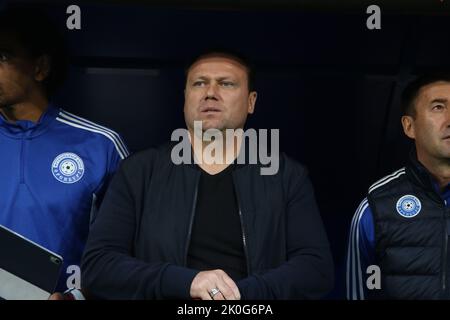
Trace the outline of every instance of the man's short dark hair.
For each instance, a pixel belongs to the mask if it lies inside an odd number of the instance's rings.
[[[68,59],[65,44],[63,37],[47,15],[37,9],[17,8],[8,8],[0,12],[0,32],[10,33],[17,37],[17,41],[26,51],[31,57],[36,58],[43,55],[48,55],[50,58],[50,71],[47,77],[43,82],[47,96],[50,97],[60,86],[64,81],[66,76]]]
[[[254,72],[255,74],[254,66],[248,58],[241,53],[233,50],[221,48],[212,48],[203,51],[197,54],[192,58],[190,60],[185,68],[185,72],[186,78],[189,71],[192,66],[198,61],[204,58],[213,57],[225,57],[233,60],[245,67],[247,71],[248,85],[249,92],[254,91]]]
[[[402,115],[406,115],[410,116],[415,117],[416,113],[416,109],[415,102],[418,96],[419,92],[423,87],[433,83],[442,81],[446,82],[450,82],[450,73],[446,72],[437,72],[433,73],[430,73],[419,76],[408,84],[403,91],[401,98]]]

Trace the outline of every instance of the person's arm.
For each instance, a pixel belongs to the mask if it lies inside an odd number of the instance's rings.
[[[334,281],[333,263],[328,241],[315,199],[312,185],[307,175],[306,170],[296,164],[292,171],[284,173],[290,176],[284,178],[290,181],[287,192],[286,215],[286,225],[287,231],[286,238],[287,260],[278,267],[259,275],[253,274],[237,283],[243,299],[320,299],[332,289]]]
[[[126,145],[123,140],[118,134],[114,133],[116,135],[120,145],[120,151],[113,143],[109,143],[107,154],[108,154],[107,165],[105,174],[102,180],[95,189],[94,191],[90,217],[90,223],[93,223],[98,212],[105,195],[107,189],[114,175],[117,171],[122,160],[125,160],[130,154]]]
[[[132,157],[123,162],[111,183],[97,217],[91,228],[82,263],[82,285],[92,297],[106,299],[156,299],[169,298],[190,299],[190,284],[198,271],[169,264],[163,261],[148,263],[139,260],[133,257],[136,228],[136,207],[143,195],[145,188],[143,176],[146,174],[140,170],[142,163],[135,163]]]
[[[349,300],[363,300],[368,298],[368,292],[366,284],[367,276],[368,278],[366,271],[368,266],[375,264],[375,241],[373,217],[371,210],[368,203],[367,199],[364,199],[359,206],[355,213],[351,223],[347,254],[346,291],[348,301]]]
[[[103,199],[108,186],[111,180],[118,168],[122,160],[129,156],[129,153],[127,148],[121,137],[117,134],[113,133],[116,137],[121,150],[120,153],[118,147],[106,138],[107,144],[104,152],[107,156],[107,160],[104,177],[101,180],[96,187],[93,193],[90,215],[90,224],[92,224],[96,217],[101,203]],[[68,288],[64,293],[56,292],[49,297],[49,300],[85,300],[88,295],[85,289]]]

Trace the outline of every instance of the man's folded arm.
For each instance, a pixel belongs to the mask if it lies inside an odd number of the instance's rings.
[[[333,262],[328,241],[315,199],[312,186],[305,169],[299,169],[292,173],[291,182],[288,188],[287,215],[287,261],[278,267],[258,275],[252,275],[238,282],[238,286],[244,299],[319,299],[328,293],[333,287],[334,279]]]
[[[111,183],[97,217],[91,228],[82,263],[82,285],[92,297],[103,299],[152,299],[173,298],[186,299],[190,298],[189,292],[191,283],[198,271],[176,266],[165,262],[146,263],[133,257],[136,223],[135,192],[132,188],[122,165]],[[134,189],[141,187],[133,185]]]

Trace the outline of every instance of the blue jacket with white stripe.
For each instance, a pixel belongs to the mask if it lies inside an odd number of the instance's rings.
[[[62,291],[67,289],[66,280],[68,276],[67,267],[72,265],[79,266],[88,232],[91,213],[95,207],[95,199],[101,196],[111,176],[116,170],[120,160],[128,156],[128,151],[118,134],[108,129],[59,109],[49,106],[38,122],[25,121],[9,122],[0,115],[0,148],[1,152],[0,163],[0,224],[18,233],[63,257],[64,263],[57,290]]]
[[[450,233],[447,229],[450,221],[450,185],[441,190],[432,175],[412,156],[407,167],[399,170],[381,179],[369,188],[369,196],[362,201],[353,218],[350,231],[347,258],[347,298],[354,300],[372,298],[423,299],[440,299],[449,297],[447,281],[448,266],[446,262],[449,254],[446,245]],[[366,281],[373,271],[366,269],[371,265],[379,266],[381,275],[381,288],[369,290]]]

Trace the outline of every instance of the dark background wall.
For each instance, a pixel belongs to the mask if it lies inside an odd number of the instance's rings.
[[[415,74],[432,69],[449,69],[450,45],[449,37],[450,23],[447,4],[437,0],[433,8],[399,4],[382,6],[382,30],[366,29],[366,5],[354,4],[330,6],[297,1],[295,6],[284,2],[266,1],[263,6],[247,0],[240,6],[223,1],[217,6],[208,6],[203,1],[191,6],[174,2],[170,6],[145,2],[105,1],[95,2],[78,2],[82,15],[82,30],[70,31],[65,28],[67,4],[44,2],[38,4],[53,17],[67,37],[71,58],[70,72],[66,84],[54,100],[65,109],[110,127],[121,133],[131,150],[135,151],[166,142],[175,128],[183,127],[184,60],[201,49],[216,46],[234,48],[250,56],[257,66],[256,88],[259,94],[255,113],[249,120],[248,126],[256,128],[280,128],[281,150],[308,166],[318,202],[330,239],[336,265],[336,288],[330,298],[343,298],[345,251],[351,217],[370,184],[402,165],[410,147],[401,130],[398,98],[402,88]],[[36,5],[36,1],[19,1],[24,6]]]

